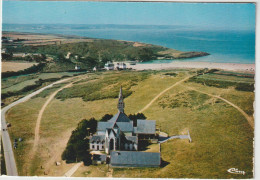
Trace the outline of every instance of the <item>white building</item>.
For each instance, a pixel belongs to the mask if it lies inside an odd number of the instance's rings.
[[[76,64],[75,66],[75,70],[80,70],[80,66]]]
[[[121,62],[118,62],[116,68],[120,70],[125,70],[127,68],[125,63]]]
[[[114,64],[110,62],[108,62],[106,63],[104,68],[107,70],[114,70]]]
[[[68,59],[70,58],[71,54],[72,53],[68,52],[65,58]]]

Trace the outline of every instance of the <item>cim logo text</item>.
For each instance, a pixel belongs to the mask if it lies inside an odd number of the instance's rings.
[[[241,174],[245,175],[245,171],[240,171],[236,168],[231,168],[227,170],[229,173],[236,174]]]

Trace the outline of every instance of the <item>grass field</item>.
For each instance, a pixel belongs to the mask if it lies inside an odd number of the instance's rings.
[[[44,73],[30,74],[17,76],[13,76],[8,78],[3,78],[1,82],[2,102],[5,105],[7,105],[31,92],[32,92],[53,82],[54,81],[56,81],[61,78],[70,77],[76,75],[80,74],[79,73],[71,72],[64,72],[60,73]],[[40,80],[43,83],[39,84]]]
[[[16,72],[17,71],[26,69],[34,65],[37,65],[37,63],[21,62],[2,62],[2,72],[12,71]]]
[[[239,111],[223,101],[190,89],[190,87],[211,94],[220,96],[235,104],[245,111],[248,115],[253,116],[254,92],[238,91],[234,87],[220,88],[187,81],[171,89],[161,96],[147,109],[143,112],[148,119],[155,120],[158,128],[171,135],[187,134],[188,129],[192,139],[192,144],[187,140],[173,139],[161,145],[161,156],[164,163],[161,168],[114,168],[112,177],[150,177],[157,178],[161,177],[182,178],[253,178],[253,166],[252,162],[253,154],[253,140],[254,134],[246,119]],[[63,100],[55,99],[48,105],[43,115],[40,130],[40,142],[36,157],[30,157],[30,149],[33,142],[35,124],[39,110],[48,97],[56,89],[50,89],[37,97],[14,107],[7,113],[7,120],[13,124],[10,132],[12,139],[22,136],[24,140],[15,151],[16,160],[18,165],[19,175],[27,175],[25,174],[44,176],[44,172],[49,176],[62,176],[74,164],[65,164],[61,159],[61,154],[65,148],[72,131],[82,119],[88,119],[92,117],[99,119],[105,114],[116,114],[117,98],[108,97],[101,99],[84,102],[84,98],[67,96]],[[144,107],[160,92],[186,77],[195,74],[193,70],[169,71],[119,72],[115,73],[107,72],[99,74],[90,74],[83,80],[76,83],[70,88],[64,89],[61,93],[67,92],[71,95],[83,88],[89,88],[94,82],[102,87],[98,91],[103,92],[118,88],[122,82],[119,77],[123,77],[125,84],[131,84],[126,90],[131,91],[130,95],[125,98],[125,114],[134,114]],[[100,177],[106,177],[108,169],[106,165],[96,166],[81,166],[73,176]],[[231,174],[226,171],[230,168],[237,168],[247,173],[244,175]],[[158,147],[151,145],[147,151],[157,151]],[[55,166],[55,161],[63,162],[60,166]],[[167,73],[176,73],[177,76],[164,75]],[[132,79],[138,79],[134,84],[130,83]],[[110,87],[108,81],[112,83]],[[118,79],[120,83],[116,83]]]

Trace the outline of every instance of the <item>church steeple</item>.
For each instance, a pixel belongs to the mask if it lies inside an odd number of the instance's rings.
[[[120,112],[124,112],[124,105],[122,91],[122,86],[120,86],[119,98],[118,103],[118,109]]]

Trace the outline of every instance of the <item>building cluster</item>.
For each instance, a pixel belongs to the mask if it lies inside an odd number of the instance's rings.
[[[106,70],[123,70],[127,69],[126,63],[122,62],[113,63],[111,62],[107,62],[104,67]]]
[[[97,133],[90,137],[89,146],[92,152],[93,156],[93,163],[107,163],[114,167],[159,167],[161,160],[160,153],[140,152],[139,149],[139,143],[145,140],[150,141],[157,142],[158,140],[156,134],[156,122],[153,120],[146,120],[138,119],[135,126],[132,119],[131,121],[124,112],[124,105],[122,93],[122,87],[120,90],[118,104],[118,113],[106,122],[98,122],[97,129]]]

